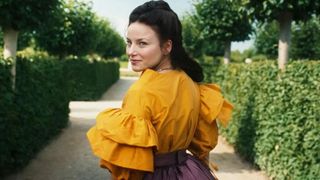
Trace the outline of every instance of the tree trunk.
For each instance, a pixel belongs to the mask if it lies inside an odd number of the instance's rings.
[[[283,72],[285,69],[285,65],[287,64],[289,56],[290,38],[291,32],[292,14],[291,12],[283,12],[285,13],[281,13],[279,18],[278,19],[280,30],[278,48],[278,66]]]
[[[231,47],[231,41],[226,41],[225,43],[224,58],[224,64],[229,64],[230,62]]]
[[[5,29],[4,27],[4,52],[3,50],[4,59],[11,58],[13,59],[11,72],[12,76],[12,88],[15,89],[16,70],[16,55],[17,47],[18,31],[10,27],[6,27]]]

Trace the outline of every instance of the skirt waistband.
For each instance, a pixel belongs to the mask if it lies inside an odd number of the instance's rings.
[[[179,151],[169,152],[170,153],[156,154],[154,157],[154,164],[155,168],[160,167],[168,166],[177,165],[184,163],[187,159],[187,155],[186,150],[177,150]]]

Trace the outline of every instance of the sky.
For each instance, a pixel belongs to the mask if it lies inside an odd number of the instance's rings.
[[[129,15],[134,8],[146,2],[146,0],[84,0],[88,2],[91,1],[92,3],[94,13],[95,12],[100,16],[108,19],[112,26],[121,36],[125,37],[125,34],[128,21]],[[192,4],[193,0],[165,0],[170,6],[178,15],[180,18],[185,14],[193,10]],[[238,50],[242,52],[243,50],[248,49],[252,45],[252,41],[246,41],[244,42],[232,43],[231,50]]]

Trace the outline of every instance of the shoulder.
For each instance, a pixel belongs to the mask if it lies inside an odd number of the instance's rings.
[[[129,90],[133,91],[138,90],[145,92],[155,92],[163,87],[167,87],[169,85],[171,86],[172,84],[183,81],[183,80],[188,78],[188,77],[184,72],[179,70],[175,70],[164,73],[160,73],[156,71],[150,69],[146,69],[141,75],[138,81],[131,86]]]

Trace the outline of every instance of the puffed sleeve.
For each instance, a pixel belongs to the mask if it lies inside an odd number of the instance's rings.
[[[100,163],[101,167],[107,168],[112,174],[115,179],[132,179],[135,171],[147,171],[152,172],[154,168],[153,165],[153,151],[157,148],[158,144],[157,133],[147,116],[143,116],[143,115],[147,109],[145,103],[146,102],[136,102],[135,98],[139,99],[141,94],[130,95],[130,92],[125,99],[129,102],[135,101],[136,104],[126,105],[120,109],[118,108],[109,108],[99,114],[96,119],[96,125],[94,126],[88,131],[87,136],[92,149],[95,155],[101,159]]]
[[[228,122],[231,117],[233,106],[227,101],[223,97],[220,89],[218,85],[212,84],[199,84],[200,98],[200,102],[199,120],[194,136],[188,149],[197,157],[204,162],[208,164],[208,153],[216,146],[218,138],[218,131],[217,120],[225,127],[227,126]]]

